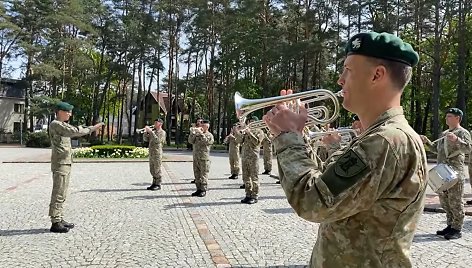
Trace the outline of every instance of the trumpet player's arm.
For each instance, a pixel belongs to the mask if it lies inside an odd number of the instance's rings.
[[[403,167],[399,166],[398,156],[392,148],[387,140],[379,135],[375,135],[365,138],[362,143],[358,143],[326,165],[324,170],[314,161],[307,156],[303,137],[291,131],[278,136],[274,141],[281,178],[281,183],[289,203],[299,216],[309,221],[316,222],[328,222],[340,220],[356,214],[372,206],[372,205],[392,182],[395,178],[400,177],[396,172]],[[383,168],[389,162],[389,168]]]
[[[237,130],[234,132],[235,142],[238,144],[242,144],[244,140],[244,136],[243,132],[239,131],[241,130]]]
[[[198,135],[198,139],[206,145],[212,145],[214,142],[214,136],[209,132],[205,133],[200,133],[196,135]]]
[[[84,127],[71,125],[65,122],[54,121],[55,123],[50,125],[50,131],[51,129],[55,132],[61,136],[66,137],[77,137],[84,136],[93,132],[103,125],[102,123],[97,124],[93,126]]]

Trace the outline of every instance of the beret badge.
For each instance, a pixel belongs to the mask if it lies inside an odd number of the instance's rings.
[[[361,46],[361,42],[360,38],[356,38],[356,39],[352,41],[351,46],[352,46],[352,50],[356,50],[360,48]]]

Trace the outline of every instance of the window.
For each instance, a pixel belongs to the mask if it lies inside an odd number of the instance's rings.
[[[20,132],[21,130],[21,122],[14,122],[13,132]]]
[[[24,104],[16,103],[14,105],[14,112],[19,113],[24,113]]]

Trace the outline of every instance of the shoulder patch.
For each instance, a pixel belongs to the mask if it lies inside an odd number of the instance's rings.
[[[356,152],[352,150],[349,150],[338,159],[335,164],[334,170],[336,175],[342,177],[349,178],[357,175],[367,168],[366,164]]]

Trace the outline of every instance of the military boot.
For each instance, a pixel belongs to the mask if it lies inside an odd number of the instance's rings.
[[[271,170],[270,172],[270,170],[266,170],[261,174],[266,175],[270,175]]]
[[[245,199],[241,200],[241,203],[252,204],[254,204],[258,202],[259,201],[255,198],[246,197]]]
[[[198,190],[191,194],[191,196],[199,196],[200,195],[202,191],[199,189]]]
[[[62,222],[55,222],[57,223],[53,223],[50,229],[51,232],[58,233],[67,233],[69,230],[69,228],[63,225]]]
[[[444,235],[450,232],[451,228],[451,225],[448,225],[445,229],[437,231],[436,234],[439,235],[443,236]]]
[[[61,222],[63,226],[68,228],[71,229],[75,227],[75,225],[76,224],[67,222],[63,220]]]
[[[240,189],[245,189],[245,184],[244,184],[240,186]]]
[[[461,231],[453,228],[451,228],[449,232],[444,235],[444,238],[448,240],[454,239],[458,239],[462,237]]]
[[[231,179],[238,179],[238,175],[234,174],[233,174],[228,178]]]
[[[149,190],[160,190],[161,188],[162,187],[158,184],[154,184],[154,183],[150,186],[146,188]]]

